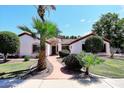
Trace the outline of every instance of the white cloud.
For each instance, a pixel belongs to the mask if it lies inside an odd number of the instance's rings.
[[[88,18],[90,19],[85,20],[87,19],[81,19],[80,22],[85,23],[83,22],[88,23],[93,23],[97,21],[98,20],[94,19]]]
[[[85,19],[81,19],[80,22],[85,22]]]
[[[89,19],[87,20],[83,19],[79,21],[82,21],[80,22],[92,23],[96,22],[97,20],[96,19],[92,20],[93,19]]]

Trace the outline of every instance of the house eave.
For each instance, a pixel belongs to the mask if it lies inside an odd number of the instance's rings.
[[[77,42],[86,38],[92,35],[97,35],[93,32],[89,34],[77,39],[73,41],[68,45],[70,45]],[[110,43],[110,40],[109,40],[105,38],[103,38],[103,40],[109,43]]]

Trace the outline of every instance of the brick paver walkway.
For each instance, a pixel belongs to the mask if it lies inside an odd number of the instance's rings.
[[[63,71],[62,73],[60,69],[63,67],[61,63],[60,65],[59,61],[58,63],[56,58],[59,56],[49,56],[48,58],[49,62],[53,65],[53,72],[51,73],[52,74],[45,78],[48,79],[68,79],[72,77],[72,75],[64,74]]]

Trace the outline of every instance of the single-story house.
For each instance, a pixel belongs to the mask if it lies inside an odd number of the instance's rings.
[[[70,53],[77,53],[75,54],[82,52],[80,51],[85,51],[85,40],[90,37],[94,35],[94,33],[90,33],[90,34],[84,36],[77,39],[64,39],[60,37],[56,38],[55,37],[50,39],[46,40],[46,55],[48,56],[58,54],[58,52],[62,50],[62,49],[66,49],[70,50]],[[20,41],[20,49],[18,54],[20,55],[18,56],[24,56],[26,55],[34,57],[38,55],[38,53],[40,46],[40,42],[39,38],[33,38],[30,33],[24,32],[19,35]],[[100,52],[97,54],[104,55],[110,55],[110,44],[109,40],[108,40],[104,38],[103,41],[104,39],[104,49]]]
[[[18,52],[18,54],[20,57],[27,56],[36,57],[38,54],[40,46],[40,39],[38,38],[33,38],[31,34],[27,32],[24,32],[18,35],[20,40],[20,48]]]

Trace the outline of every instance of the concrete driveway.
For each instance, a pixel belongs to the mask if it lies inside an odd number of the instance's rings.
[[[72,80],[66,80],[62,79],[56,80],[50,80],[46,79],[48,80],[31,79],[29,80],[27,80],[16,86],[16,88],[124,88],[124,79],[99,79],[98,81],[94,80],[85,79],[84,81],[84,79]]]

